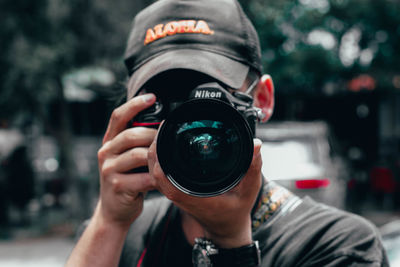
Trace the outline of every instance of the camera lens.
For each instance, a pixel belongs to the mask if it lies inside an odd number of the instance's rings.
[[[178,188],[186,193],[197,196],[212,196],[224,193],[236,185],[247,171],[252,159],[253,149],[253,138],[250,126],[241,114],[230,105],[222,101],[213,99],[195,99],[184,103],[172,112],[162,126],[159,133],[157,147],[157,151],[160,164],[168,179]]]

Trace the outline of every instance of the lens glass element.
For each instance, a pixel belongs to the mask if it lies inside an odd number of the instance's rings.
[[[183,164],[183,168],[189,177],[196,177],[204,182],[212,181],[225,174],[235,166],[239,157],[237,155],[240,151],[238,132],[234,128],[229,122],[216,121],[210,120],[199,120],[177,124],[176,142],[178,146],[177,160]]]

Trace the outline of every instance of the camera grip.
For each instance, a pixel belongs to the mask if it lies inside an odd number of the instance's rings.
[[[143,127],[157,129],[159,128],[160,122],[144,122],[132,121],[129,123],[129,127]],[[127,172],[130,173],[148,173],[149,171],[148,166],[140,166],[142,167],[135,168]]]
[[[158,129],[161,123],[161,119],[162,109],[163,107],[161,103],[157,102],[156,103],[147,109],[141,112],[134,118],[129,122],[127,126],[128,128],[139,127],[144,127],[149,128]],[[136,168],[129,171],[128,173],[145,173],[149,172],[148,167],[146,166],[143,166]]]

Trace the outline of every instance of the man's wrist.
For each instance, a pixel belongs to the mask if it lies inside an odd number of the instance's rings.
[[[236,248],[228,249],[219,248],[219,257],[216,257],[216,266],[244,267],[256,267],[260,266],[261,261],[261,257],[260,252],[258,241],[251,242],[251,244]]]
[[[253,242],[252,238],[251,236],[231,237],[227,238],[223,237],[210,236],[210,238],[209,238],[214,244],[220,248],[227,249],[232,249],[241,247],[252,244]]]
[[[118,235],[120,234],[122,235],[126,235],[129,230],[130,226],[130,223],[123,223],[111,220],[106,216],[102,213],[100,203],[97,207],[91,220],[95,226],[96,229],[100,232],[106,231],[111,232]]]
[[[227,249],[225,248],[220,248],[214,244],[211,240],[200,238],[196,238],[192,256],[194,267],[206,267],[210,266],[217,267],[223,267],[227,266],[232,267],[255,267],[260,266],[261,262],[260,250],[259,248],[258,241],[252,242],[251,244],[236,248]]]

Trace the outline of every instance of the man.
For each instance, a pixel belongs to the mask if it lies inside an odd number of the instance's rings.
[[[80,238],[68,261],[66,266],[263,266],[387,266],[387,260],[376,230],[371,224],[356,216],[316,203],[310,199],[301,199],[264,178],[261,173],[260,140],[254,138],[254,151],[250,166],[241,181],[227,192],[214,197],[199,197],[182,192],[167,179],[158,159],[157,150],[157,130],[144,127],[133,127],[127,129],[126,125],[142,111],[152,106],[156,101],[172,95],[176,97],[187,95],[187,91],[204,82],[217,80],[228,92],[250,92],[254,99],[254,106],[258,107],[260,120],[265,121],[271,116],[274,104],[273,85],[269,75],[261,75],[261,59],[259,41],[255,30],[235,0],[161,0],[136,15],[125,55],[125,60],[130,76],[127,92],[128,101],[113,112],[104,139],[102,148],[98,152],[101,184],[99,201],[94,214]],[[155,189],[162,193],[163,197],[143,201],[145,193]],[[129,170],[148,165],[149,173],[137,173]]]

